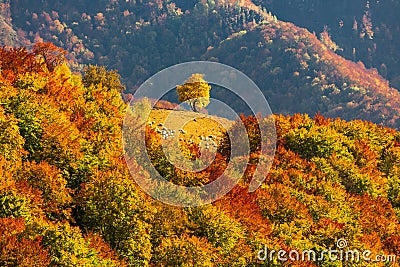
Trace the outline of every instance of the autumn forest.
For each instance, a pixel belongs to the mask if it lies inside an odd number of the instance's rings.
[[[343,1],[297,1],[229,0],[187,1],[150,0],[48,1],[0,1],[0,233],[0,266],[320,266],[397,266],[400,262],[400,77],[397,46],[399,26],[394,14],[399,1],[366,1],[359,5]],[[269,102],[273,116],[263,117],[240,108],[236,98],[213,84],[208,84],[206,75],[195,73],[161,100],[134,97],[141,83],[159,71],[176,63],[198,60],[223,63],[236,68],[251,78]],[[129,130],[143,128],[145,132],[129,131],[132,150],[139,147],[138,141],[144,135],[145,152],[155,170],[169,182],[183,187],[210,185],[229,170],[234,177],[237,168],[244,165],[244,173],[228,193],[209,204],[180,207],[164,203],[146,193],[132,176],[133,172],[155,189],[159,185],[151,179],[153,175],[138,157],[127,155],[123,129],[132,106],[138,112],[129,122]],[[176,139],[185,159],[211,158],[211,165],[197,172],[187,171],[170,162],[163,147]],[[233,120],[209,114],[210,98],[216,98],[235,107],[239,119]],[[229,133],[239,133],[243,124],[249,144],[248,159],[243,151],[234,152]],[[324,252],[332,248],[362,252],[359,260],[332,259]],[[264,157],[262,143],[272,121],[274,126],[273,157]],[[271,168],[258,170],[264,180],[255,191],[247,190],[261,161],[268,161]],[[189,122],[183,127],[166,127],[165,120],[174,111]],[[312,251],[319,256],[315,259],[289,258],[289,251]],[[276,254],[270,258],[267,251],[287,251],[286,261]],[[177,109],[178,104],[187,101],[189,110]],[[324,5],[333,9],[329,16],[324,16]],[[367,250],[369,261],[362,257]],[[171,193],[166,189],[158,194]]]

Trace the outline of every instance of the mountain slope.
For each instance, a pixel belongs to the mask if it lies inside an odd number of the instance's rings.
[[[317,37],[307,31],[292,24],[271,21],[228,39],[218,47],[207,52],[204,58],[215,60],[237,67],[249,75],[260,87],[267,97],[273,110],[288,114],[298,112],[312,114],[318,111],[329,117],[339,117],[349,120],[364,119],[394,127],[400,127],[400,93],[395,89],[390,87],[387,81],[378,75],[375,70],[367,70],[361,62],[355,63],[338,56],[325,45],[318,41]]]
[[[253,2],[259,5],[266,7],[283,20],[292,22],[299,26],[304,27],[318,34],[324,31],[324,27],[331,34],[333,38],[343,50],[338,53],[349,59],[356,61],[361,60],[369,68],[373,67],[377,69],[382,76],[390,81],[391,85],[398,89],[400,88],[400,75],[399,71],[400,67],[398,48],[400,44],[398,21],[398,11],[400,7],[400,1],[396,0],[390,1],[381,1],[377,0],[365,1],[353,1],[341,0],[337,1],[323,0],[300,1],[294,0],[287,1],[263,0],[254,0]]]
[[[243,71],[258,83],[273,107],[273,113],[290,113],[303,112],[313,115],[319,112],[328,116],[339,116],[346,119],[364,119],[395,128],[399,128],[399,94],[374,70],[366,70],[361,63],[356,64],[344,60],[334,53],[342,53],[326,32],[322,42],[305,30],[294,25],[278,20],[264,8],[259,8],[250,1],[111,1],[105,0],[94,3],[83,1],[35,1],[19,0],[10,2],[11,15],[14,27],[20,30],[21,41],[26,43],[44,40],[53,42],[70,51],[71,60],[77,63],[91,63],[103,65],[119,70],[129,91],[132,92],[146,79],[161,69],[180,62],[202,59],[217,60],[226,63]]]

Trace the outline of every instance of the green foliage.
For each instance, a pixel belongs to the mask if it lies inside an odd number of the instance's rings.
[[[197,235],[206,237],[213,246],[220,249],[222,253],[227,254],[231,251],[240,239],[244,238],[242,226],[238,222],[226,215],[223,212],[212,206],[203,206],[205,207],[188,209],[187,213],[189,220],[194,223],[194,230]]]
[[[119,74],[115,71],[107,71],[106,67],[100,66],[89,66],[85,68],[84,73],[85,73],[82,80],[84,86],[89,87],[92,85],[96,86],[100,85],[107,91],[115,91],[119,92],[125,89],[124,85],[121,83]]]
[[[0,155],[6,160],[12,161],[16,161],[24,154],[23,147],[25,141],[20,134],[20,130],[18,126],[18,120],[13,117],[9,115],[5,116],[2,110],[0,110],[1,114],[0,115]]]
[[[39,108],[38,104],[31,100],[35,97],[31,94],[27,93],[28,94],[21,93],[18,97],[14,99],[10,105],[11,111],[18,120],[18,124],[21,136],[24,138],[24,149],[30,153],[30,155],[41,149],[42,145],[41,146],[40,141],[42,134],[43,130],[40,123],[40,119],[37,114]]]
[[[187,267],[194,266],[198,267],[202,266],[207,267],[215,266],[213,258],[213,254],[215,250],[210,243],[209,244],[205,238],[200,238],[193,236],[184,235],[178,238],[176,237],[171,237],[163,240],[159,248],[156,249],[155,254],[155,258],[160,265],[165,266],[182,266]]]
[[[332,161],[332,166],[339,172],[339,176],[342,180],[342,184],[346,187],[347,191],[351,193],[356,193],[362,195],[366,193],[370,195],[375,197],[380,196],[387,196],[387,192],[388,188],[385,180],[384,180],[377,175],[376,176],[368,172],[364,169],[360,169],[354,164],[340,160]]]
[[[29,216],[30,214],[28,206],[25,199],[22,197],[13,192],[5,192],[0,195],[0,218],[18,218],[22,217],[25,218]]]
[[[335,130],[330,129],[327,127],[320,127],[312,125],[302,125],[297,129],[293,129],[284,137],[288,147],[292,150],[296,152],[301,156],[305,158],[310,159],[313,157],[327,158],[335,153],[339,157],[343,156],[349,160],[351,160],[351,156],[347,148],[342,145],[347,143],[343,140],[343,136],[338,134]]]
[[[148,223],[152,216],[152,210],[148,203],[143,203],[144,199],[134,184],[121,176],[120,170],[107,173],[97,173],[92,182],[87,183],[81,191],[81,195],[79,198],[79,204],[82,214],[81,222],[83,227],[91,231],[99,232],[104,239],[117,251],[120,256],[126,258],[130,264],[135,265],[147,266],[151,257],[151,248],[150,235],[151,227]]]
[[[56,265],[76,267],[81,266],[118,266],[107,260],[104,260],[98,257],[97,253],[83,237],[81,231],[78,227],[73,227],[68,224],[59,223],[57,224],[48,226],[43,229],[43,243],[47,248],[51,257],[51,264]]]
[[[388,198],[391,202],[394,208],[400,208],[400,176],[398,171],[397,173],[392,175],[388,177],[388,184],[389,188],[387,193],[388,197]]]
[[[43,90],[47,82],[47,78],[43,76],[38,73],[26,73],[19,75],[18,79],[16,82],[15,86],[20,89],[23,89],[36,92],[40,90]]]

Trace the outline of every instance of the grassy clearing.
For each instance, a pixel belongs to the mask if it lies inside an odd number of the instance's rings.
[[[198,144],[201,142],[200,136],[206,137],[212,135],[218,139],[232,126],[234,122],[224,118],[183,110],[177,110],[153,109],[149,117],[148,123],[153,122],[152,127],[158,129],[165,127],[170,130],[175,130],[177,138],[181,138],[185,141],[192,141]],[[179,132],[180,129],[184,130],[185,134]]]

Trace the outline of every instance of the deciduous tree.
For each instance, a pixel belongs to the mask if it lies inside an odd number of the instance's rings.
[[[204,74],[194,74],[187,80],[186,80],[184,84],[176,87],[180,102],[187,102],[191,106],[192,110],[196,112],[200,109],[207,106],[209,104],[210,92],[211,87],[203,78]]]

